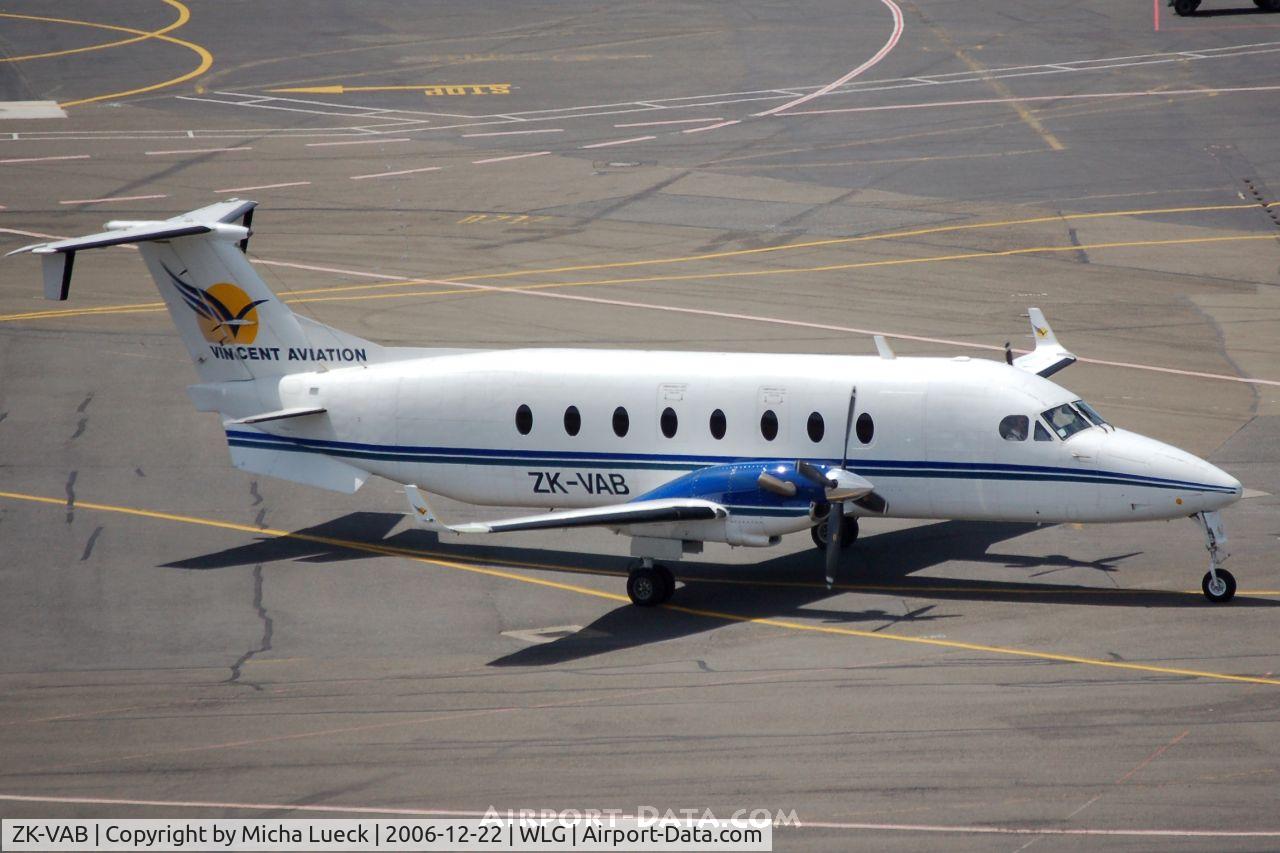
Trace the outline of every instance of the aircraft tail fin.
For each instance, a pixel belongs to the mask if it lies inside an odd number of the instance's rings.
[[[381,360],[382,347],[294,313],[272,293],[245,257],[256,202],[232,199],[160,221],[110,221],[104,231],[93,235],[30,245],[8,254],[31,253],[42,256],[45,297],[62,301],[68,297],[76,253],[81,251],[127,244],[136,244],[204,382],[259,378]]]

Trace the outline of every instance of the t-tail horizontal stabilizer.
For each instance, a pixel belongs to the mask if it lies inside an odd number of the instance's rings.
[[[1047,377],[1074,363],[1078,358],[1061,345],[1041,310],[1032,306],[1028,311],[1035,342],[1034,350],[1013,360],[1013,365],[1021,369]]]

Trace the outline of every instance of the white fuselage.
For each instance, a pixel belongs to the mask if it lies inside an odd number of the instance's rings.
[[[633,499],[695,469],[739,461],[775,459],[838,462],[848,451],[848,467],[873,483],[890,516],[1042,522],[1110,522],[1180,517],[1223,506],[1239,498],[1240,483],[1192,454],[1133,433],[1096,424],[1063,440],[1057,434],[1013,440],[1001,436],[999,425],[1007,415],[1025,415],[1032,426],[1043,411],[1078,399],[1060,386],[1018,368],[987,360],[604,350],[530,349],[453,354],[273,378],[254,401],[245,403],[246,414],[265,405],[327,407],[329,418],[228,427],[229,436],[266,434],[298,452],[335,456],[380,476],[475,504],[560,508],[613,504]],[[767,537],[802,529],[813,523],[807,515],[754,513],[753,528]],[[857,391],[856,414],[873,422],[842,447],[849,396]],[[809,421],[816,412],[823,422],[822,438],[812,441]],[[723,412],[724,437],[712,435],[712,415]],[[776,419],[776,435],[767,439],[761,422]],[[524,405],[532,418],[527,430],[516,413]],[[614,428],[624,410],[626,433]],[[740,515],[752,515],[751,507],[729,508]]]

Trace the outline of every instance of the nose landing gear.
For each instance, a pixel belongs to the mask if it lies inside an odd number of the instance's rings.
[[[1220,563],[1228,556],[1227,547],[1227,538],[1219,512],[1197,512],[1192,518],[1201,526],[1210,560],[1209,570],[1202,579],[1202,591],[1206,598],[1213,603],[1226,603],[1234,597],[1237,587],[1235,578],[1230,572],[1220,567]]]

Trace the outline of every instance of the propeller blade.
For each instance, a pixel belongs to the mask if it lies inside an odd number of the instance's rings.
[[[793,482],[785,481],[766,472],[762,472],[757,479],[757,483],[760,488],[786,498],[794,497],[797,493],[797,485]]]
[[[842,545],[840,537],[844,515],[843,510],[843,502],[832,502],[830,511],[827,517],[827,532],[828,530],[825,566],[825,579],[828,590],[832,588],[838,566],[840,552]]]
[[[797,460],[796,467],[798,473],[815,484],[825,489],[836,487],[837,482],[823,474],[818,468],[808,461],[802,460]]]
[[[842,459],[840,467],[843,469],[847,468],[848,458],[848,449],[854,421],[854,416],[856,405],[857,392],[856,386],[851,389],[851,393],[848,407],[844,437],[844,442],[842,446]]]
[[[879,514],[884,514],[887,510],[887,502],[881,495],[872,492],[854,500],[854,503],[872,512]]]

